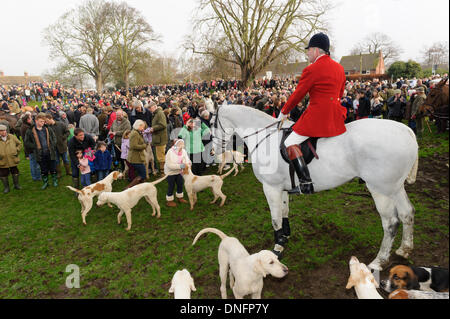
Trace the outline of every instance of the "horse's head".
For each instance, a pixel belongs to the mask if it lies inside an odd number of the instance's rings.
[[[217,155],[219,155],[226,151],[226,147],[231,138],[233,134],[233,129],[230,129],[227,120],[223,118],[221,110],[222,106],[219,106],[216,111],[216,112],[212,114],[211,120],[211,124],[212,146],[212,152]]]
[[[448,105],[449,95],[448,86],[445,86],[448,80],[448,76],[439,82],[435,87],[431,89],[425,101],[419,109],[419,113],[426,115],[431,115],[440,107],[444,105]]]

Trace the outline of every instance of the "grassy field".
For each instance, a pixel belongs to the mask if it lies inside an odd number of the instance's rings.
[[[260,184],[255,178],[250,165],[236,177],[230,177],[225,180],[223,191],[228,197],[224,208],[208,204],[212,197],[210,190],[199,194],[199,202],[192,213],[185,204],[173,209],[165,207],[166,181],[157,186],[162,217],[158,219],[151,216],[151,209],[143,199],[132,211],[133,224],[131,232],[126,232],[126,222],[121,225],[116,224],[117,209],[93,207],[87,218],[87,226],[82,226],[79,203],[65,185],[71,185],[71,177],[63,177],[59,187],[40,191],[41,182],[31,182],[28,161],[22,157],[20,165],[22,190],[0,195],[0,298],[171,298],[168,292],[171,279],[176,270],[187,268],[193,275],[197,291],[192,294],[193,298],[220,298],[217,256],[219,238],[214,235],[203,236],[194,247],[190,245],[198,231],[206,227],[219,228],[227,234],[239,238],[250,253],[273,248],[273,233],[269,209]],[[291,271],[285,279],[266,278],[262,298],[355,298],[354,292],[345,290],[350,256],[355,255],[363,262],[369,263],[376,255],[383,235],[379,216],[366,188],[356,180],[339,188],[309,196],[297,197],[290,202],[292,235],[283,261]],[[448,266],[449,205],[448,196],[448,135],[427,134],[420,142],[421,165],[417,184],[406,188],[416,209],[414,251],[409,263]],[[81,277],[79,289],[67,289],[66,284],[66,267],[71,264],[79,265]],[[121,191],[126,184],[126,180],[114,183],[114,191]],[[401,229],[394,244],[394,251],[399,245]]]

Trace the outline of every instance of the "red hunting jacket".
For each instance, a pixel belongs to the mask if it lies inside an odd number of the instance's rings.
[[[325,55],[318,58],[315,62],[304,69],[295,92],[290,97],[282,110],[282,114],[289,114],[292,109],[301,101],[308,92],[310,96],[310,103],[308,107],[294,126],[293,129],[299,135],[311,137],[331,137],[340,135],[346,132],[345,121],[347,112],[345,107],[341,106],[340,100],[344,92],[346,80],[344,69],[340,64],[332,60],[330,56]]]

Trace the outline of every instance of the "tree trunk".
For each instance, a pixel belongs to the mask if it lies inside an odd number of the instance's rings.
[[[95,77],[96,85],[96,89],[98,93],[98,94],[102,94],[103,92],[103,78],[101,73],[98,73],[96,79]]]
[[[239,89],[243,90],[247,89],[250,86],[254,76],[250,70],[244,66],[241,66],[241,88]]]
[[[128,92],[129,88],[129,79],[128,72],[126,71],[124,72],[124,76],[123,80],[125,84],[126,91]]]

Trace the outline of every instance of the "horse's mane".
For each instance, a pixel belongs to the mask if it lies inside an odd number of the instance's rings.
[[[273,122],[277,120],[273,117],[264,112],[254,108],[250,106],[240,105],[235,104],[231,104],[229,105],[219,106],[222,107],[228,106],[231,107],[237,107],[244,111],[246,111],[254,113],[255,116],[263,117],[264,119],[269,120]]]

